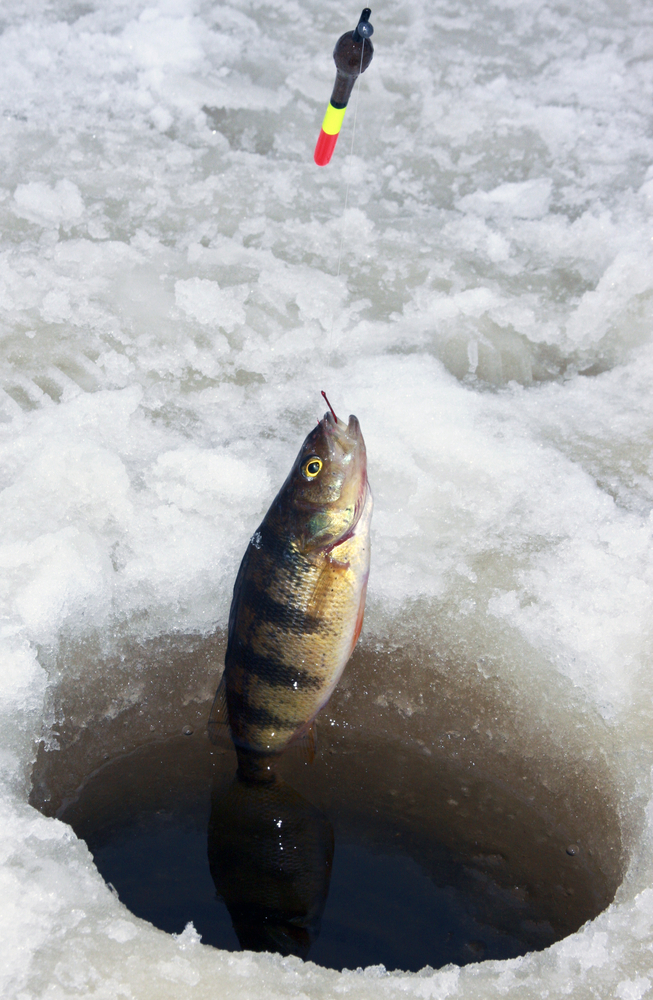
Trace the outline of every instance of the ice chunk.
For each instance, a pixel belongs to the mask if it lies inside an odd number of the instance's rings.
[[[548,209],[552,191],[552,181],[548,178],[540,178],[517,183],[505,183],[487,192],[481,191],[465,196],[456,205],[462,211],[469,211],[485,216],[500,214],[526,219],[542,218]]]
[[[79,219],[84,211],[84,203],[79,189],[75,183],[67,179],[60,179],[51,187],[42,181],[33,181],[17,185],[14,195],[15,214],[36,223],[56,225],[70,223]]]
[[[175,302],[188,315],[204,325],[214,325],[219,326],[230,332],[245,320],[245,313],[241,303],[247,296],[247,289],[220,289],[218,283],[207,279],[193,278],[175,282]],[[224,347],[218,348],[220,353],[228,349],[227,341],[223,339]]]

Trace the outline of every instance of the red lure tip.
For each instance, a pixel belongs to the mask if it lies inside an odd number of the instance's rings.
[[[338,419],[328,399],[324,390],[321,390],[321,394],[326,402],[337,425]]]

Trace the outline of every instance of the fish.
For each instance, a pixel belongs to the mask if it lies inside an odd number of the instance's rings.
[[[366,448],[358,419],[351,414],[347,424],[338,419],[324,393],[329,409],[304,441],[289,474],[248,544],[236,579],[230,611],[224,671],[209,717],[208,731],[213,743],[219,740],[219,727],[226,723],[238,755],[241,773],[264,780],[272,765],[268,762],[291,745],[302,741],[311,760],[315,751],[315,718],[331,697],[361,633],[370,563],[370,530],[373,502],[367,475]]]
[[[330,821],[319,809],[280,779],[263,783],[244,780],[237,776],[225,793],[213,793],[207,840],[208,861],[217,894],[224,900],[242,949],[293,954],[305,959],[319,934],[321,919],[328,895],[334,852],[334,832]]]

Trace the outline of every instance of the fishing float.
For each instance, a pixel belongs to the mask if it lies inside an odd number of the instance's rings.
[[[325,166],[330,162],[342,125],[347,105],[357,78],[369,65],[373,56],[373,48],[371,37],[374,29],[369,20],[371,8],[364,8],[355,29],[342,35],[337,41],[333,55],[336,66],[336,78],[330,101],[325,114],[313,156],[317,166]]]

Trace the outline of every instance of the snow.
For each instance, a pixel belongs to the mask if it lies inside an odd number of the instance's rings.
[[[0,37],[1,228],[0,255],[0,600],[1,992],[7,997],[209,997],[434,997],[647,997],[653,981],[652,695],[653,357],[653,142],[650,125],[653,23],[646,6],[582,0],[571,8],[529,0],[419,2],[373,10],[375,57],[354,98],[331,166],[318,170],[311,155],[332,83],[331,48],[360,10],[291,0],[36,1],[26,6],[6,0]],[[277,956],[220,953],[197,942],[193,927],[174,938],[132,917],[102,881],[83,842],[27,805],[31,766],[41,737],[56,751],[57,691],[98,688],[97,716],[138,700],[141,666],[109,667],[121,645],[223,628],[241,552],[322,407],[322,387],[339,413],[357,413],[366,439],[376,507],[365,645],[403,642],[414,651],[415,688],[400,695],[409,704],[438,656],[475,711],[492,683],[520,723],[513,745],[545,769],[552,744],[577,760],[602,761],[626,850],[627,870],[613,906],[567,940],[518,960],[408,975],[375,969],[338,973]],[[390,656],[378,696],[396,703]],[[106,653],[66,660],[65,643]]]

